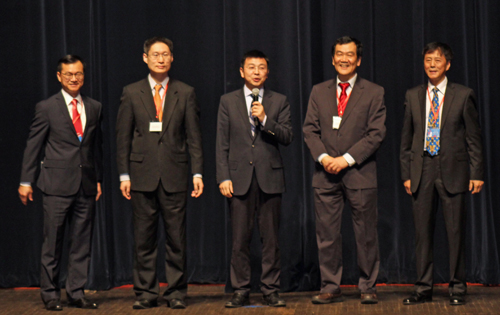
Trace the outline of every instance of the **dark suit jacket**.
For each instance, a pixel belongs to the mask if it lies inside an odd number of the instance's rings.
[[[448,82],[443,105],[440,127],[440,148],[439,152],[442,180],[447,191],[454,194],[467,191],[470,179],[483,180],[483,164],[481,134],[476,106],[476,99],[472,89],[458,84]],[[407,90],[405,102],[405,113],[402,134],[400,153],[401,173],[403,181],[411,179],[411,190],[414,194],[418,189],[422,172],[425,129],[427,119],[425,111],[427,92],[427,83]]]
[[[86,116],[86,125],[81,143],[78,138],[62,93],[60,92],[37,104],[24,154],[21,177],[21,182],[27,182],[34,183],[36,179],[38,168],[41,167],[38,178],[37,185],[46,195],[68,196],[76,194],[81,185],[87,195],[97,195],[97,182],[102,180],[102,143],[101,120],[102,104],[82,95]],[[39,163],[40,152],[44,149],[43,160]]]
[[[203,174],[203,163],[201,137],[199,121],[199,109],[193,88],[181,82],[170,78],[164,106],[162,132],[149,132],[149,123],[156,120],[156,110],[150,85],[147,78],[124,87],[116,124],[117,146],[117,162],[119,174],[129,173],[131,180],[131,189],[138,191],[154,191],[158,186],[160,179],[165,190],[169,192],[182,192],[188,190],[188,151],[191,158],[191,170],[193,174]]]
[[[336,79],[329,80],[314,86],[311,93],[306,116],[303,127],[304,139],[309,148],[315,162],[321,154],[326,153],[333,157],[341,156],[346,153],[350,154],[356,162],[355,166],[344,169],[341,173],[334,175],[326,172],[320,164],[316,162],[312,185],[316,188],[330,188],[335,183],[342,182],[347,188],[358,189],[377,188],[377,183],[375,153],[386,135],[385,121],[386,113],[384,102],[384,89],[377,85],[358,76],[347,104],[339,130],[332,128],[333,116],[338,116],[336,95],[337,91]]]
[[[293,137],[291,124],[289,103],[284,95],[265,89],[262,102],[267,118],[265,127],[257,131],[254,138],[252,137],[251,128],[243,88],[221,96],[218,114],[216,150],[217,180],[218,184],[225,180],[231,180],[233,184],[234,195],[244,195],[249,189],[254,169],[257,180],[262,191],[269,194],[283,193],[285,188],[283,164],[279,149],[279,144],[286,145],[290,144]]]

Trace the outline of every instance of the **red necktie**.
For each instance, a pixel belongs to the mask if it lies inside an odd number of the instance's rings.
[[[83,134],[83,130],[82,125],[80,114],[78,113],[77,106],[78,101],[77,99],[73,99],[71,103],[72,103],[73,107],[72,113],[73,115],[72,121],[75,128],[75,130],[80,141],[82,141]]]
[[[346,106],[347,102],[347,98],[346,89],[351,85],[348,83],[339,83],[339,85],[342,89],[342,90],[338,103],[338,114],[341,118],[343,116]]]
[[[162,85],[160,84],[156,84],[154,88],[155,88],[155,91],[154,100],[157,112],[157,117],[159,122],[162,122],[163,113],[162,104],[163,106],[162,101],[159,91],[162,87]]]

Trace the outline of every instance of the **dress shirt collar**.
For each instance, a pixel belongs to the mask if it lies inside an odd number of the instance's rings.
[[[357,79],[357,73],[355,73],[355,74],[352,78],[347,81],[350,85],[349,88],[353,88],[355,83]],[[339,83],[345,83],[341,81],[340,80],[339,78],[338,75],[336,80],[337,82],[337,88],[341,88],[339,86]]]
[[[148,80],[151,88],[153,91],[157,83],[156,82],[152,77],[150,73],[148,76]],[[169,81],[169,76],[167,76],[161,83],[163,90],[166,87]]]
[[[445,94],[448,81],[447,77],[445,75],[445,77],[437,86],[431,85],[433,84],[429,81],[428,80],[428,85],[429,93],[431,93],[434,87],[438,87],[437,88],[443,95]]]
[[[244,87],[244,91],[245,97],[248,97],[251,93],[252,95],[252,92],[246,85],[245,83]],[[262,100],[264,91],[264,88],[263,87],[259,89],[259,94],[260,100]]]
[[[61,89],[62,94],[66,105],[69,106],[74,98],[76,98],[77,99],[79,104],[82,105],[83,105],[82,98],[80,93],[75,97],[72,96],[63,89]]]

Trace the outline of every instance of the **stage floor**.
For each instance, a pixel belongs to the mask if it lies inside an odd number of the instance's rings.
[[[189,307],[185,310],[172,310],[168,308],[163,300],[159,301],[159,306],[150,310],[133,310],[134,294],[130,287],[113,289],[106,291],[87,291],[87,297],[100,305],[98,310],[83,310],[65,307],[61,314],[134,314],[138,315],[157,314],[181,314],[210,315],[229,314],[233,315],[250,314],[277,314],[288,315],[295,314],[299,315],[316,314],[421,314],[425,315],[436,314],[500,314],[500,287],[468,286],[467,304],[463,306],[452,306],[448,305],[447,290],[446,286],[435,286],[433,302],[414,306],[405,306],[400,302],[412,292],[412,286],[378,286],[379,303],[375,305],[361,305],[359,301],[359,294],[356,288],[352,287],[342,288],[346,301],[342,303],[337,303],[325,305],[315,305],[311,303],[311,296],[318,292],[306,292],[286,293],[280,294],[286,299],[287,307],[281,308],[263,307],[261,303],[261,294],[251,294],[251,305],[244,308],[234,309],[225,309],[224,304],[232,295],[224,293],[224,287],[216,285],[190,285],[187,301]],[[38,289],[0,289],[0,314],[47,314],[52,313],[45,310],[41,301]],[[65,306],[65,296],[62,301]]]

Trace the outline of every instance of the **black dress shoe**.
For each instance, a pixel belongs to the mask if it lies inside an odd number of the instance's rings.
[[[378,299],[376,294],[374,293],[362,293],[361,296],[361,304],[376,304],[378,303]]]
[[[263,303],[264,305],[268,305],[274,307],[285,307],[286,305],[286,303],[284,299],[280,298],[279,294],[276,292],[274,292],[268,295],[263,295]]]
[[[157,300],[153,300],[141,299],[143,300],[138,300],[134,302],[133,307],[133,309],[148,309],[154,307],[155,307],[159,304],[157,304]]]
[[[455,306],[460,305],[464,305],[465,303],[465,296],[462,294],[452,294],[450,297],[450,305]]]
[[[186,308],[186,304],[183,300],[174,298],[174,299],[169,300],[168,303],[169,307],[173,309],[184,309]]]
[[[55,300],[51,300],[46,303],[45,302],[45,306],[46,310],[53,311],[62,311],[63,309],[61,305],[61,303],[59,299],[53,299]]]
[[[228,308],[236,308],[244,306],[249,304],[249,297],[244,295],[245,294],[238,293],[234,293],[232,298],[227,303],[226,301],[225,307]]]
[[[98,304],[94,303],[84,297],[73,301],[70,301],[68,304],[69,307],[73,307],[85,309],[96,309],[98,308]]]
[[[312,303],[315,304],[326,304],[330,303],[343,302],[344,300],[343,295],[340,293],[323,293],[318,295],[317,295],[312,298]]]
[[[403,304],[406,305],[412,305],[419,304],[432,301],[432,296],[430,296],[419,294],[415,292],[413,292],[409,297],[403,300]]]

